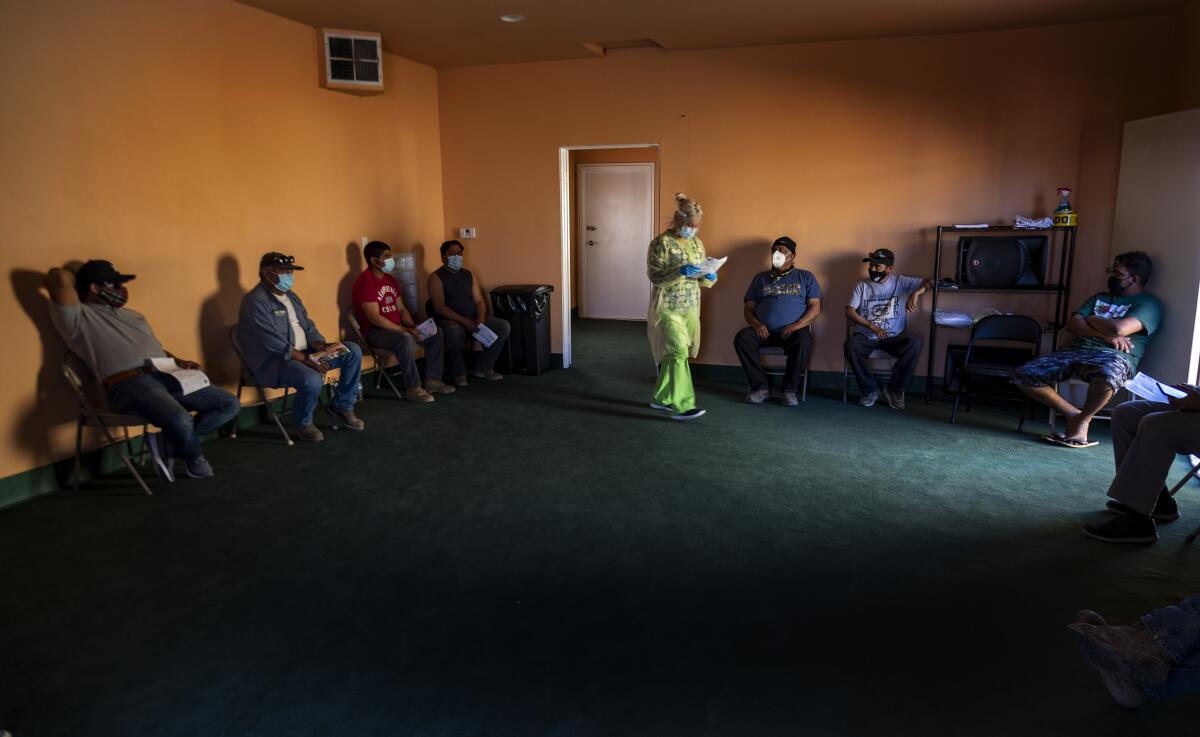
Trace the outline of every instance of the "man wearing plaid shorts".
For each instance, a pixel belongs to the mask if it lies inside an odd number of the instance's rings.
[[[1077,338],[1071,347],[1032,360],[1013,372],[1012,382],[1028,395],[1067,417],[1066,432],[1049,434],[1046,439],[1061,446],[1073,448],[1091,447],[1099,443],[1087,439],[1090,421],[1133,376],[1151,338],[1161,323],[1162,306],[1157,298],[1145,291],[1152,269],[1151,259],[1144,252],[1134,251],[1117,255],[1108,270],[1108,291],[1095,294],[1072,315],[1065,328]],[[1059,395],[1055,387],[1057,382],[1078,378],[1089,385],[1083,408],[1076,407]]]

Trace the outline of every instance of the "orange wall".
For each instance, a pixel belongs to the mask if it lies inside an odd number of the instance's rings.
[[[1053,209],[1056,186],[1072,186],[1081,218],[1074,302],[1103,282],[1102,266],[1109,252],[1123,121],[1164,112],[1168,108],[1171,16],[1142,19],[1004,32],[690,52],[635,51],[589,60],[446,69],[438,72],[446,224],[472,222],[481,233],[473,259],[497,282],[561,284],[557,147],[637,141],[661,144],[659,212],[668,212],[672,192],[684,190],[705,205],[703,238],[711,255],[732,257],[715,289],[705,291],[701,362],[735,364],[731,337],[742,325],[740,302],[751,275],[765,267],[769,241],[787,232],[800,244],[797,262],[817,273],[830,309],[839,310],[862,269],[861,254],[881,245],[897,250],[901,270],[921,275],[930,272],[933,224],[1009,220],[1016,214],[1044,215]],[[815,370],[840,370],[842,324],[831,316],[818,325]],[[554,350],[561,350],[560,311],[554,311]]]
[[[572,279],[571,304],[573,308],[578,306],[578,279],[579,275],[578,252],[578,232],[577,215],[581,208],[577,200],[578,166],[593,164],[644,163],[658,164],[658,148],[638,147],[640,148],[622,148],[579,150],[569,152],[570,163],[569,199],[571,206],[571,226],[570,230],[572,267],[571,274]],[[656,213],[655,222],[659,222]]]
[[[258,255],[275,248],[294,254],[308,269],[298,275],[297,288],[326,336],[338,331],[339,291],[347,288],[351,261],[358,268],[358,237],[384,238],[400,249],[424,249],[435,257],[443,224],[436,71],[388,54],[385,64],[386,94],[364,98],[319,88],[313,29],[225,0],[107,0],[102,3],[49,0],[37,3],[5,3],[0,10],[0,100],[0,157],[6,172],[0,192],[1,260],[11,286],[0,295],[0,313],[11,358],[0,365],[1,478],[69,454],[73,410],[57,368],[63,352],[37,284],[47,268],[73,260],[105,257],[139,278],[131,284],[131,307],[145,313],[168,350],[203,361],[218,381],[235,382],[226,338],[243,290],[255,284]]]
[[[1178,111],[1200,107],[1200,0],[1194,0],[1179,11],[1176,18],[1174,52],[1172,109]]]

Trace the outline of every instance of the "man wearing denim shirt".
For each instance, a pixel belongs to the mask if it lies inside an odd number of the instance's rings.
[[[303,270],[292,257],[278,252],[269,252],[260,259],[260,283],[243,298],[239,315],[239,347],[248,369],[256,382],[269,387],[290,387],[296,390],[293,418],[298,436],[303,440],[320,441],[325,436],[313,425],[313,416],[324,381],[324,374],[335,368],[341,371],[333,402],[325,408],[335,426],[357,431],[364,430],[364,424],[353,412],[361,370],[361,348],[353,343],[344,344],[349,351],[327,361],[315,361],[310,355],[326,349],[326,341],[309,316],[301,300],[292,290],[294,272]]]

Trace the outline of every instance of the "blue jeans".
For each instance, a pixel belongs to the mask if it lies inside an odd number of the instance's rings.
[[[155,372],[141,375],[119,382],[107,394],[108,405],[116,412],[140,416],[161,429],[172,454],[186,461],[194,460],[202,455],[199,436],[215,430],[238,414],[241,405],[234,395],[222,389],[210,386],[183,396],[177,381],[164,374]],[[189,411],[198,412],[194,418]]]
[[[1158,609],[1142,617],[1142,624],[1168,652],[1176,664],[1170,671],[1167,681],[1160,686],[1146,690],[1150,698],[1160,698],[1200,691],[1200,595],[1193,595],[1179,604]]]
[[[314,411],[324,384],[323,377],[320,373],[296,361],[286,361],[280,369],[279,376],[284,386],[295,388],[295,401],[293,409],[293,419],[297,425],[307,425],[312,423]],[[332,405],[339,409],[351,410],[357,397],[357,388],[361,377],[362,361],[361,349],[356,343],[346,342],[346,347],[351,351],[330,362],[331,368],[340,368],[340,376]]]

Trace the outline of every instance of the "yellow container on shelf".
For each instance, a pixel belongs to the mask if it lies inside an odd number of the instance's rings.
[[[1054,227],[1077,226],[1077,213],[1073,211],[1068,211],[1066,212],[1055,212],[1052,217]]]

